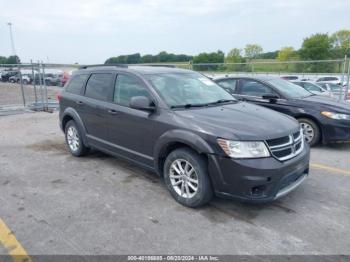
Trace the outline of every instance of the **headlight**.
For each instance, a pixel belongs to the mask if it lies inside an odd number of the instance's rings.
[[[350,120],[350,115],[346,114],[343,114],[331,112],[324,111],[320,113],[322,114],[322,115],[329,118],[339,120]]]
[[[269,151],[266,146],[264,142],[260,141],[234,141],[222,139],[217,139],[218,143],[225,153],[229,156],[233,158],[258,158],[269,157],[270,155]]]

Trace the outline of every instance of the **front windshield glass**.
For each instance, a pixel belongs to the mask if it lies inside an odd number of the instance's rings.
[[[313,94],[311,94],[311,93],[298,85],[297,85],[285,80],[276,78],[277,79],[272,79],[267,81],[275,87],[275,88],[286,96],[290,98],[298,98],[307,97]]]
[[[159,74],[154,74],[146,75],[146,77],[151,83],[160,96],[161,96],[170,107],[205,105],[225,102],[236,101],[233,97],[222,88],[212,81],[199,73],[161,73]]]
[[[315,84],[306,82],[307,83],[304,83],[305,88],[309,91],[312,92],[324,92],[324,90],[322,88]]]

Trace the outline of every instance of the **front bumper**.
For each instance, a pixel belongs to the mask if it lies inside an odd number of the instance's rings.
[[[284,196],[298,187],[305,179],[308,175],[309,171],[309,166],[310,150],[308,146],[305,146],[304,150],[298,155],[290,160],[282,162],[272,157],[267,158],[238,160],[216,155],[211,155],[209,159],[209,171],[216,195],[227,198],[235,198],[243,201],[254,202],[268,202]]]
[[[340,142],[349,142],[350,140],[350,121],[342,120],[338,120],[328,119],[322,123],[322,127],[323,143]]]

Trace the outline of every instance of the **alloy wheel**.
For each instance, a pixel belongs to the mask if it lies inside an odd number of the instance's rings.
[[[301,122],[300,125],[303,131],[304,136],[307,142],[310,143],[313,139],[315,135],[315,133],[314,129],[311,125],[307,123]]]
[[[171,164],[170,169],[170,181],[173,188],[177,194],[184,198],[190,199],[195,196],[198,190],[198,186],[199,182],[197,173],[193,166],[187,160],[181,159],[177,159]]]
[[[67,138],[68,144],[70,148],[73,152],[77,151],[79,148],[79,137],[77,129],[73,126],[70,126],[67,131]]]

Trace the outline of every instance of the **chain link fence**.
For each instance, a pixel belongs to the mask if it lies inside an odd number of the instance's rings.
[[[58,107],[57,95],[68,80],[72,71],[78,66],[74,65],[65,65],[45,64],[37,62],[39,63],[16,64],[6,65],[0,65],[0,111],[23,110],[36,110],[51,111]]]
[[[24,109],[49,111],[58,107],[57,95],[70,77],[71,73],[79,67],[79,65],[73,64],[46,64],[39,62],[23,64],[0,65],[0,113],[4,110],[15,110],[19,108]],[[291,61],[281,62],[274,60],[254,60],[244,63],[199,63],[195,64],[191,63],[170,63],[148,64],[154,66],[168,66],[193,70],[200,72],[212,78],[242,75],[248,76],[261,75],[267,75],[286,78],[287,77],[297,80],[302,80],[315,81],[323,77],[334,77],[338,80],[338,84],[342,87],[339,96],[339,100],[346,99],[349,90],[350,59],[344,59],[335,60],[303,61]]]

